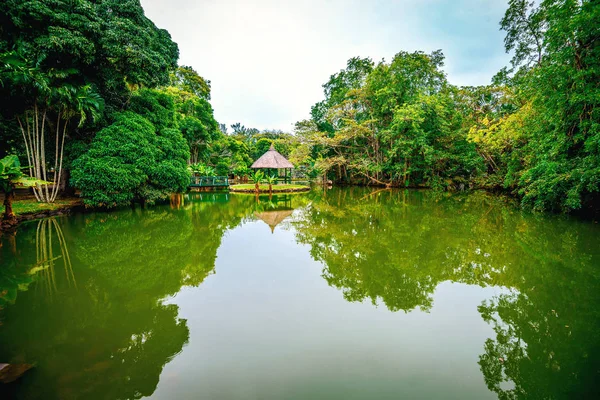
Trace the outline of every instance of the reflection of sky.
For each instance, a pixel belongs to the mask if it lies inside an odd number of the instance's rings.
[[[290,130],[293,123],[308,116],[311,105],[323,98],[322,85],[331,75],[344,67],[349,58],[357,56],[389,60],[399,51],[431,50],[442,49],[447,58],[445,69],[451,82],[458,85],[476,85],[489,83],[492,76],[509,61],[503,47],[504,33],[499,31],[499,22],[507,7],[507,0],[305,0],[301,1],[269,0],[141,0],[146,13],[159,27],[167,29],[180,47],[180,63],[193,66],[200,74],[211,80],[213,92],[212,101],[217,119],[228,125],[237,122],[260,129],[271,128]]]
[[[495,397],[487,390],[477,363],[486,338],[494,336],[491,327],[484,322],[476,309],[482,300],[499,293],[501,289],[442,283],[433,295],[434,302],[430,314],[417,311],[392,313],[383,305],[376,307],[369,303],[350,303],[345,301],[340,290],[330,287],[321,276],[323,266],[311,258],[308,247],[296,243],[293,231],[277,228],[274,235],[263,221],[255,221],[239,226],[224,237],[216,263],[216,274],[209,277],[197,288],[185,288],[169,302],[178,304],[180,318],[186,319],[190,332],[190,340],[179,356],[165,366],[153,398],[270,399],[293,398],[395,398],[464,398],[482,399]]]

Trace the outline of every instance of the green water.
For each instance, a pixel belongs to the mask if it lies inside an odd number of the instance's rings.
[[[0,362],[35,364],[34,368],[13,384],[0,386],[0,398],[41,399],[387,399],[600,398],[600,226],[567,217],[531,214],[519,211],[500,198],[482,194],[440,195],[423,191],[379,191],[351,188],[258,199],[248,195],[196,194],[173,198],[171,204],[147,209],[75,215],[23,224],[15,235],[0,238]]]

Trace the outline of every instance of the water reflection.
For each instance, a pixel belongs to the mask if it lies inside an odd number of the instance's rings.
[[[17,248],[24,250],[17,254],[2,254],[3,272],[6,265],[32,265],[24,275],[28,284],[37,278],[36,289],[41,287],[43,296],[23,296],[5,311],[4,320],[9,321],[0,331],[0,353],[5,361],[13,363],[35,361],[37,367],[10,388],[21,398],[139,398],[154,393],[163,365],[181,351],[190,336],[186,321],[178,318],[178,308],[173,305],[165,305],[162,300],[179,291],[183,285],[199,285],[214,269],[214,260],[224,231],[238,224],[241,220],[240,209],[216,202],[195,202],[185,211],[160,208],[80,215],[70,219],[44,220],[23,227],[17,234]],[[55,267],[61,257],[66,274],[58,274]],[[77,291],[70,258],[77,266]],[[24,288],[22,283],[16,282],[13,289]],[[44,300],[50,293],[57,301]],[[31,252],[31,242],[35,242],[35,252]]]
[[[485,341],[484,352],[480,357],[479,364],[488,388],[497,393],[499,398],[597,398],[600,394],[598,387],[600,347],[598,300],[597,289],[591,292],[580,291],[587,284],[583,280],[570,282],[573,291],[566,292],[551,282],[559,282],[568,277],[562,274],[546,284],[523,293],[515,293],[499,296],[483,302],[479,309],[484,320],[492,325],[496,336]]]
[[[58,292],[55,265],[58,261],[62,265],[64,270],[66,283],[69,286],[77,286],[67,245],[60,225],[55,218],[49,218],[38,221],[36,232],[36,264],[28,273],[33,274],[38,273],[41,285],[39,285],[49,299],[53,300],[54,294]],[[60,254],[56,254],[54,248],[57,243],[60,250]]]
[[[493,327],[496,337],[486,340],[479,362],[487,387],[501,398],[565,398],[598,397],[600,370],[600,274],[598,270],[600,242],[596,226],[558,217],[526,214],[506,206],[501,199],[482,194],[455,196],[403,191],[374,192],[363,195],[360,189],[336,190],[320,194],[294,223],[299,241],[310,245],[312,257],[324,264],[323,276],[331,286],[341,289],[347,301],[369,300],[374,304],[381,302],[391,311],[431,310],[434,290],[444,281],[482,286],[500,286],[510,289],[510,293],[500,295],[483,302],[478,309],[483,319]]]
[[[201,192],[172,198],[168,206],[49,219],[23,225],[15,235],[0,237],[0,322],[0,362],[36,363],[36,367],[8,389],[17,398],[105,399],[138,398],[154,394],[166,364],[190,347],[201,348],[190,356],[208,377],[216,362],[226,371],[238,368],[237,353],[247,354],[246,364],[264,362],[265,388],[287,367],[300,374],[326,364],[329,372],[354,367],[359,377],[372,358],[386,364],[385,370],[369,369],[382,379],[363,383],[374,394],[379,381],[391,394],[403,380],[404,374],[384,381],[398,365],[384,354],[396,354],[411,372],[441,380],[437,367],[421,362],[433,356],[413,342],[425,333],[443,338],[468,334],[475,326],[457,326],[464,320],[450,308],[444,317],[454,320],[453,332],[420,331],[428,319],[440,319],[440,287],[455,301],[479,288],[503,288],[499,294],[480,297],[470,311],[491,333],[470,343],[474,354],[468,367],[480,368],[482,375],[467,378],[501,398],[578,398],[598,395],[600,327],[600,239],[598,227],[564,218],[533,215],[517,211],[499,198],[480,194],[452,195],[413,191],[319,188],[306,195],[259,196]],[[179,303],[171,301],[186,287],[199,287],[190,301],[192,312],[183,318]],[[222,278],[219,297],[202,297],[213,274]],[[335,363],[362,346],[369,348],[355,360],[347,359],[343,367]],[[317,397],[336,392],[320,392],[316,384],[304,397]],[[295,349],[305,341],[307,350],[322,345],[316,355]],[[343,308],[350,303],[370,303],[381,307]],[[317,382],[345,382],[333,373]],[[268,331],[248,315],[264,316]],[[229,334],[226,345],[212,352],[210,343],[224,344],[224,333]],[[291,367],[281,359],[281,354],[297,357]],[[323,279],[307,264],[308,251]],[[229,253],[218,255],[231,234]],[[391,329],[389,336],[385,331],[369,332],[370,326]],[[197,354],[205,355],[212,363],[203,364]],[[466,354],[471,348],[448,350]],[[231,348],[230,358],[219,352]],[[372,325],[354,325],[359,321],[369,321]],[[379,348],[370,342],[376,335]],[[352,320],[358,312],[364,320]],[[326,358],[330,351],[338,357]]]
[[[275,227],[291,216],[294,210],[292,206],[292,196],[290,195],[270,196],[268,201],[261,202],[259,197],[256,197],[256,203],[254,215],[265,223],[270,227],[272,233],[274,233]]]

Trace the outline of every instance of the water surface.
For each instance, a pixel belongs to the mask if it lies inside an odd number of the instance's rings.
[[[430,398],[459,399],[530,398],[599,398],[600,366],[600,229],[596,224],[565,217],[524,213],[499,198],[483,194],[441,195],[426,191],[378,191],[356,187],[268,198],[220,193],[192,194],[173,198],[171,204],[152,208],[88,214],[30,222],[21,226],[15,235],[0,238],[0,362],[36,364],[34,368],[14,384],[0,386],[7,398],[32,399],[308,399]]]

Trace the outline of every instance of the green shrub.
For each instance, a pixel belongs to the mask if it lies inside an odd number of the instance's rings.
[[[72,177],[72,184],[81,190],[81,196],[86,204],[91,206],[114,207],[129,204],[133,202],[150,203],[163,199],[172,193],[185,191],[189,182],[189,173],[187,169],[187,160],[189,156],[189,149],[180,132],[175,129],[165,129],[156,134],[154,125],[144,118],[131,112],[125,112],[118,115],[114,123],[98,132],[88,151],[73,162]]]
[[[218,161],[218,162],[215,169],[216,169],[216,174],[219,176],[225,176],[229,175],[230,169],[230,160],[228,159],[222,159]]]

